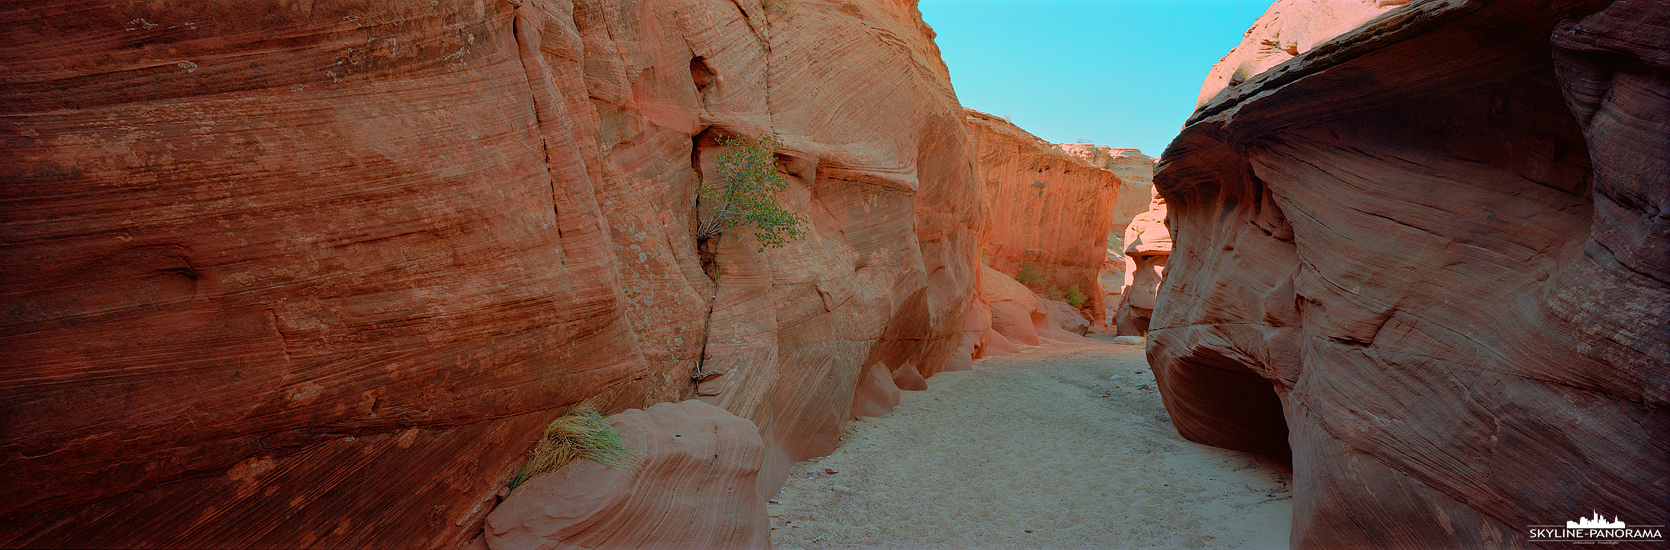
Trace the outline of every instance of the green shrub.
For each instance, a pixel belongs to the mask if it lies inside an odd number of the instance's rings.
[[[1030,288],[1036,283],[1042,280],[1043,274],[1039,265],[1035,262],[1028,261],[1021,264],[1014,276],[1015,280]]]
[[[1080,307],[1084,304],[1088,297],[1084,294],[1077,285],[1071,285],[1064,296],[1066,302],[1076,308]]]
[[[509,487],[514,489],[527,480],[559,469],[578,459],[586,459],[610,467],[634,467],[636,462],[633,451],[625,446],[606,418],[590,404],[582,404],[575,407],[549,424],[529,456],[528,461],[510,480]]]
[[[767,247],[783,247],[789,240],[801,237],[804,233],[805,216],[788,211],[777,202],[776,195],[788,187],[791,182],[776,169],[775,151],[783,145],[774,135],[760,139],[726,137],[719,142],[726,149],[716,156],[717,181],[704,184],[698,195],[698,211],[703,213],[697,232],[698,240],[714,237],[733,227],[753,226],[762,251]]]
[[[1050,299],[1058,301],[1063,301],[1065,298],[1065,294],[1059,287],[1051,286],[1043,293]]]

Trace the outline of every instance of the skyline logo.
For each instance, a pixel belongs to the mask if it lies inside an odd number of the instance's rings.
[[[1567,521],[1564,527],[1556,525],[1528,525],[1528,537],[1531,542],[1559,542],[1583,544],[1613,544],[1629,542],[1665,542],[1663,535],[1663,525],[1628,525],[1615,514],[1609,522],[1603,514],[1592,510],[1592,517],[1582,517],[1575,521]]]
[[[1612,522],[1607,522],[1603,516],[1597,512],[1593,512],[1593,518],[1581,518],[1577,521],[1567,521],[1565,526],[1569,529],[1621,529],[1626,528],[1626,524],[1618,520],[1615,515]]]

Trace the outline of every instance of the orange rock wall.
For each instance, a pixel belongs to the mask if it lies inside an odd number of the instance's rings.
[[[1065,152],[998,117],[968,109],[965,121],[978,141],[981,180],[991,221],[983,240],[984,261],[999,271],[1014,277],[1025,263],[1036,263],[1042,278],[1029,284],[1037,290],[1078,288],[1088,298],[1082,306],[1094,320],[1104,318],[1099,273],[1105,260],[1105,242],[1118,207],[1121,182],[1112,173]]]
[[[931,34],[910,2],[803,0],[771,14],[756,1],[525,0],[516,2],[354,0],[324,3],[164,4],[21,2],[1,14],[0,59],[9,69],[0,86],[0,236],[0,347],[7,350],[0,387],[6,502],[0,505],[0,546],[456,546],[477,532],[496,491],[552,416],[570,403],[602,393],[618,406],[641,406],[697,394],[757,424],[767,451],[759,490],[773,493],[791,463],[832,449],[863,368],[878,364],[931,376],[958,347],[972,288],[981,211],[972,146]],[[695,190],[722,134],[780,135],[780,166],[795,179],[781,201],[811,218],[809,237],[782,249],[758,251],[746,231],[728,232],[718,244],[718,283],[704,275],[692,235]],[[693,388],[696,367],[723,375]]]
[[[1165,154],[1155,181],[1168,203],[1175,245],[1154,316],[1148,351],[1168,411],[1182,435],[1199,442],[1280,456],[1291,452],[1294,470],[1293,545],[1297,548],[1532,548],[1526,526],[1559,524],[1596,510],[1651,526],[1670,513],[1670,314],[1670,242],[1663,212],[1670,211],[1670,57],[1670,3],[1663,1],[1565,1],[1415,2],[1229,90],[1197,112]]]

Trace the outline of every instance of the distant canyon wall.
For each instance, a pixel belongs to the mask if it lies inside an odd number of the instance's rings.
[[[1088,299],[1082,303],[1092,319],[1103,319],[1105,309],[1101,299],[1099,274],[1105,261],[1105,239],[1118,211],[1121,183],[1113,173],[1080,157],[1068,153],[1001,118],[967,109],[965,121],[977,141],[981,181],[990,221],[982,241],[984,261],[993,268],[1014,277],[1036,290],[1065,292],[1074,288]]]
[[[475,534],[505,479],[550,419],[570,404],[599,395],[618,408],[699,397],[756,423],[765,449],[759,491],[774,492],[792,463],[833,449],[862,371],[873,366],[931,377],[957,352],[974,287],[981,207],[973,147],[938,51],[912,2],[873,0],[775,2],[703,0],[524,0],[517,2],[354,0],[341,2],[224,4],[25,1],[8,9],[1,43],[0,170],[0,347],[7,350],[0,388],[6,503],[0,506],[0,546],[456,546]],[[761,252],[747,230],[728,231],[715,245],[714,279],[705,274],[694,233],[696,188],[713,170],[719,137],[780,136],[779,167],[794,180],[782,202],[810,219],[806,238]],[[697,369],[718,375],[693,385]]]
[[[1670,2],[1496,0],[1410,3],[1218,94],[1198,111],[1163,156],[1155,182],[1169,204],[1175,246],[1154,314],[1149,353],[1167,409],[1182,435],[1201,443],[1292,458],[1295,548],[1381,548],[1528,547],[1526,526],[1557,524],[1597,510],[1636,526],[1670,517],[1670,272],[1670,120]]]

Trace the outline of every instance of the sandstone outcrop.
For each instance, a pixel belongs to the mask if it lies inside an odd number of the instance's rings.
[[[1114,326],[1119,336],[1145,336],[1148,332],[1159,289],[1164,280],[1166,267],[1173,247],[1173,240],[1166,225],[1167,207],[1164,199],[1156,191],[1152,196],[1149,210],[1135,218],[1127,228],[1122,240],[1125,246],[1123,253],[1126,257],[1119,304],[1114,314]]]
[[[696,395],[756,423],[766,447],[759,490],[773,492],[792,462],[832,449],[865,368],[929,377],[958,352],[975,275],[981,207],[971,141],[937,51],[912,2],[799,0],[793,10],[768,10],[759,2],[574,0],[185,4],[30,1],[8,5],[0,38],[0,143],[0,322],[6,367],[0,375],[0,459],[8,468],[0,511],[0,546],[454,547],[478,533],[494,495],[555,410],[599,394],[626,408]],[[761,252],[745,230],[711,241],[717,282],[706,275],[694,236],[694,199],[722,135],[780,136],[779,166],[795,180],[779,200],[810,219],[806,239]]]
[[[1001,118],[966,109],[965,123],[978,142],[979,167],[990,223],[982,242],[985,262],[997,270],[1021,279],[1026,285],[1040,291],[1066,292],[1073,288],[1086,297],[1101,297],[1099,273],[1105,258],[1105,238],[1116,214],[1121,183],[1115,175],[1032,135]],[[1094,320],[1104,317],[1104,306],[1100,300],[1087,299],[1081,305]]]
[[[1594,510],[1648,525],[1670,513],[1670,255],[1670,184],[1670,4],[1661,1],[1499,1],[1414,2],[1222,93],[1198,111],[1163,156],[1155,182],[1168,203],[1176,244],[1154,316],[1148,348],[1165,404],[1181,434],[1203,443],[1293,458],[1294,478],[1293,546],[1300,548],[1528,548],[1527,525],[1559,524]]]
[[[991,334],[983,335],[984,349],[981,357],[1019,352],[1019,346],[1042,346],[1045,340],[1075,342],[1084,340],[1082,333],[1071,328],[1087,322],[1065,303],[1041,298],[1024,285],[994,269],[986,266],[981,275],[981,303],[990,310],[989,323]],[[1050,302],[1068,307],[1069,311],[1059,312],[1053,311]]]
[[[755,424],[699,400],[660,404],[644,410],[633,409],[608,417],[625,445],[635,451],[635,468],[612,468],[582,459],[549,474],[531,479],[515,489],[489,514],[484,532],[486,546],[493,550],[584,548],[770,548],[770,529],[765,500],[756,484],[766,451]]]
[[[1204,106],[1220,93],[1297,56],[1378,16],[1406,4],[1410,0],[1276,0],[1245,33],[1241,42],[1213,66],[1204,82],[1196,106]]]
[[[1099,278],[1103,291],[1102,300],[1110,317],[1117,310],[1121,297],[1126,260],[1124,234],[1134,218],[1149,209],[1152,195],[1152,178],[1156,159],[1142,154],[1139,149],[1098,146],[1086,143],[1068,143],[1058,145],[1062,150],[1111,171],[1121,180],[1116,211],[1106,241],[1105,255]],[[1112,323],[1112,318],[1095,319],[1099,323]]]

